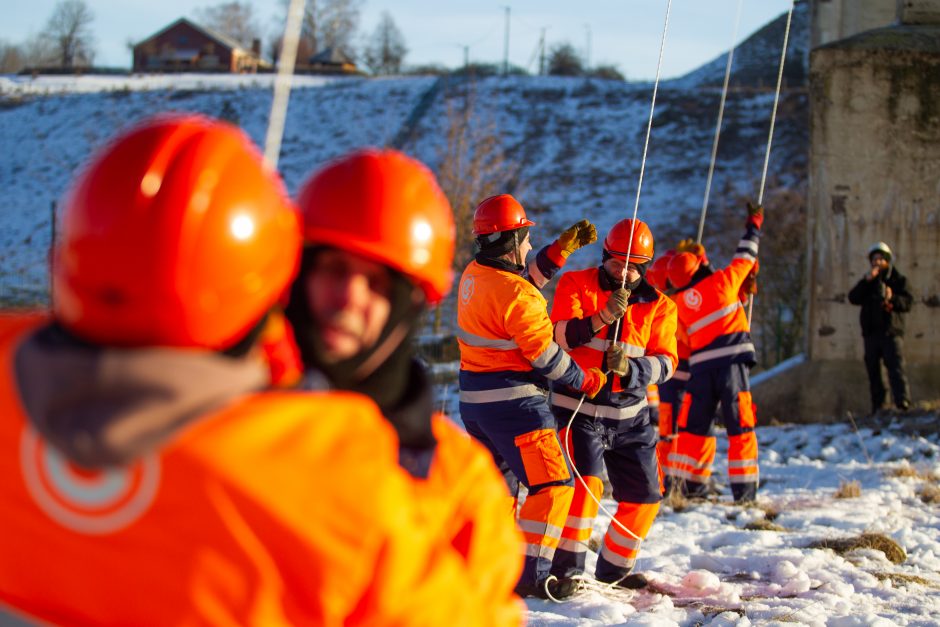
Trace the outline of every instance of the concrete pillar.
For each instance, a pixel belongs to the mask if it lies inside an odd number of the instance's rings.
[[[812,0],[811,9],[811,48],[849,37],[864,31],[889,25],[893,23],[896,17],[898,0]]]

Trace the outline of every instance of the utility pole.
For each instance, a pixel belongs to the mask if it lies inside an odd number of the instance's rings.
[[[545,39],[546,29],[544,26],[541,30],[539,45],[539,75],[545,75]]]
[[[507,77],[509,70],[509,63],[508,59],[509,53],[510,27],[510,18],[511,6],[505,6],[505,24],[504,47],[503,75]]]

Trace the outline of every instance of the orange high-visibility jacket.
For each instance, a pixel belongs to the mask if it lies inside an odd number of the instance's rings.
[[[522,619],[518,600],[481,598],[468,583],[466,556],[426,532],[423,509],[414,505],[415,484],[399,466],[397,435],[370,400],[354,394],[267,393],[249,396],[194,423],[171,443],[125,466],[98,472],[82,470],[68,461],[33,431],[22,407],[11,363],[18,344],[43,318],[0,316],[0,405],[0,503],[0,603],[36,620],[67,625],[366,625],[513,624]]]
[[[756,263],[760,231],[755,225],[749,222],[730,265],[678,291],[675,296],[679,319],[685,326],[688,334],[691,351],[689,360],[690,370],[693,376],[697,370],[724,366],[733,363],[756,364],[755,349],[750,336],[750,327],[739,294],[742,285]]]
[[[547,302],[535,286],[522,276],[472,261],[462,274],[458,299],[458,341],[461,357],[461,370],[476,373],[484,373],[506,371],[535,372],[551,380],[579,388],[583,381],[583,372],[554,342],[552,324],[547,313]]]
[[[647,406],[646,389],[648,385],[659,385],[670,379],[678,362],[676,340],[676,307],[669,297],[643,282],[631,295],[627,309],[620,323],[619,339],[630,360],[630,372],[624,377],[614,377],[590,403],[583,403],[579,412],[619,421],[634,419]],[[595,335],[591,336],[590,317],[605,307],[612,291],[602,288],[600,267],[565,273],[561,278],[552,304],[551,319],[555,325],[555,339],[582,368],[599,367],[606,370],[605,355],[616,324],[605,326]],[[552,403],[557,406],[574,409],[580,401],[580,393],[562,388],[553,390]]]

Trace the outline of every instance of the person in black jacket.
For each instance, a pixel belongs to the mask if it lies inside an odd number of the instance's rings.
[[[891,265],[892,252],[884,242],[876,242],[868,251],[871,268],[848,294],[850,303],[861,306],[860,319],[864,344],[864,358],[869,380],[873,414],[878,411],[885,402],[886,392],[881,373],[882,359],[887,370],[893,399],[897,408],[904,410],[910,408],[910,393],[904,369],[902,350],[903,346],[904,322],[902,315],[910,310],[913,298],[908,288],[907,279]]]

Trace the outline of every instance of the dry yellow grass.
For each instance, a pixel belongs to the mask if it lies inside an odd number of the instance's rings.
[[[858,480],[846,481],[842,480],[838,489],[835,493],[833,497],[840,499],[857,498],[861,496],[861,484]]]
[[[830,549],[841,556],[853,550],[860,549],[873,549],[883,552],[888,560],[896,564],[903,563],[906,559],[906,552],[897,542],[882,534],[865,533],[854,537],[822,540],[811,543],[807,548]]]

